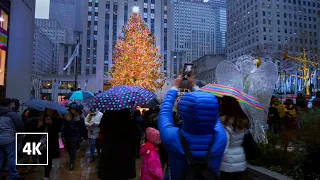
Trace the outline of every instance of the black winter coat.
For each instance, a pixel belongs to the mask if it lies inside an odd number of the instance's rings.
[[[65,119],[64,121],[63,130],[63,135],[66,141],[70,141],[75,142],[80,141],[81,137],[85,137],[85,125],[83,117],[82,119],[81,117],[79,121],[77,121],[73,119],[69,120],[69,121]]]
[[[41,127],[40,128],[40,132],[48,132],[48,136],[49,150],[48,148],[49,159],[55,159],[60,157],[59,138],[59,133],[61,132],[62,120],[61,118],[52,118],[52,123],[49,127],[48,125],[47,131],[45,131],[47,125],[44,123],[45,124]],[[40,164],[41,163],[46,162],[46,158],[39,157]]]
[[[136,131],[137,125],[135,121],[131,119],[130,114],[130,109],[126,109],[119,111],[110,111],[105,113],[100,124],[100,130],[103,134],[102,149],[102,153],[99,165],[98,177],[103,180],[115,179],[118,180],[126,180],[135,178],[136,174],[135,159],[136,152],[135,151]]]
[[[40,119],[40,117],[30,117],[32,118],[27,118],[25,121],[24,126],[25,132],[31,133],[32,132],[40,132],[40,129],[38,127],[38,123]],[[42,136],[43,135],[26,135],[25,139],[24,137],[24,142],[39,142]]]

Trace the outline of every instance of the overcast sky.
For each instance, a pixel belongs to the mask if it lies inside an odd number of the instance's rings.
[[[50,0],[36,0],[36,7],[35,16],[36,18],[47,19],[49,18],[49,8]]]

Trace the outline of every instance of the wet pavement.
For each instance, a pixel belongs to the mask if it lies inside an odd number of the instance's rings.
[[[75,169],[72,171],[69,170],[69,160],[68,153],[63,149],[61,149],[61,158],[53,160],[53,166],[50,175],[50,180],[99,180],[97,177],[97,170],[96,166],[100,158],[96,158],[96,161],[92,163],[89,162],[88,153],[89,155],[89,150],[88,145],[82,145],[80,150],[77,154],[77,158],[75,164]],[[32,168],[28,167],[28,173],[23,175],[26,177],[26,180],[42,180],[43,178],[44,172],[44,168],[42,167],[37,167],[35,168],[35,172],[31,172]],[[141,161],[137,159],[137,178],[135,179],[139,180],[140,174]],[[22,169],[19,170],[22,171]]]

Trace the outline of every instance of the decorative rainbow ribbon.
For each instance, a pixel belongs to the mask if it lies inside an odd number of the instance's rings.
[[[263,110],[263,108],[258,100],[258,99],[243,92],[235,88],[218,84],[209,84],[201,88],[200,89],[205,92],[211,93],[219,97],[226,96],[230,96],[235,98],[241,103],[245,104],[250,105],[256,108],[256,109]]]

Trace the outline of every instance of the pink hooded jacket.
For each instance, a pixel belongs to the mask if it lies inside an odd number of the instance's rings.
[[[160,159],[158,152],[159,150],[156,146],[149,142],[146,142],[146,143],[142,145],[140,151],[140,155],[144,157],[143,158],[141,170],[141,175],[140,180],[163,180],[163,174]]]
[[[163,173],[159,155],[158,152],[158,148],[154,147],[156,146],[149,142],[147,142],[141,146],[140,155],[143,156],[142,166],[141,171],[141,175],[140,180],[164,180],[164,175]]]

